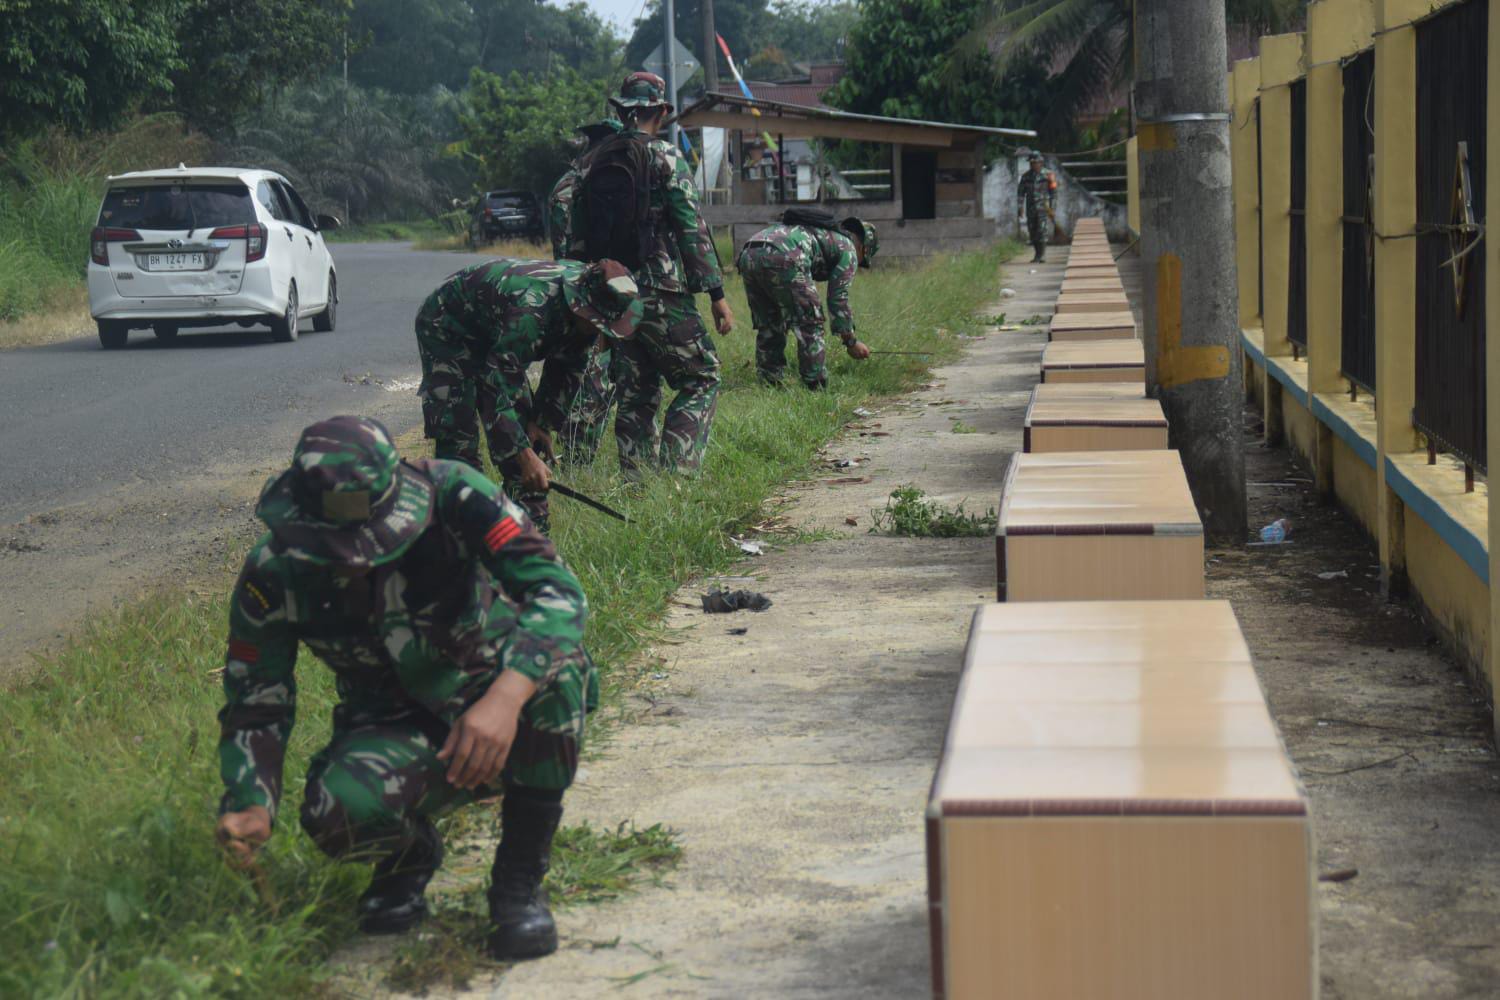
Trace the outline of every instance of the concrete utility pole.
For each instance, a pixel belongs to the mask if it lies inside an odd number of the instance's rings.
[[[663,48],[665,67],[665,81],[667,85],[667,100],[675,105],[677,101],[677,92],[675,22],[675,0],[663,0],[664,30]],[[669,129],[669,140],[674,149],[679,147],[678,126],[675,119]]]
[[[1171,443],[1180,453],[1208,537],[1237,545],[1246,539],[1247,517],[1244,467],[1242,362],[1237,317],[1237,288],[1228,110],[1226,21],[1224,0],[1135,0],[1135,94],[1141,186],[1144,337],[1149,387],[1161,401],[1171,425]]]
[[[701,0],[701,9],[702,63],[705,76],[705,92],[716,92],[719,86],[716,33],[713,0]]]

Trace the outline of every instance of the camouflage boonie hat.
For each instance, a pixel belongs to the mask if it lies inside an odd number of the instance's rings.
[[[661,106],[672,108],[666,97],[666,84],[661,77],[649,72],[639,71],[628,75],[621,85],[618,96],[611,98],[612,103],[621,108],[634,107],[644,107],[649,108]]]
[[[572,312],[589,323],[600,333],[613,340],[632,339],[644,315],[644,306],[639,296],[639,289],[629,271],[616,261],[606,259],[586,267],[579,272],[565,273],[562,282],[565,301]]]
[[[863,251],[860,262],[860,267],[869,268],[871,261],[877,253],[879,244],[877,232],[873,225],[857,217],[851,216],[842,221],[841,226],[844,230],[857,237],[861,240]]]
[[[339,416],[305,427],[295,449],[291,467],[266,483],[255,511],[289,556],[317,564],[336,564],[354,568],[369,568],[397,559],[431,522],[434,486],[402,465],[387,430],[376,420],[353,416]]]

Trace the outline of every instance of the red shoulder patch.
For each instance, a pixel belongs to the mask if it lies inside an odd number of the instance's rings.
[[[251,664],[258,662],[259,656],[259,649],[257,645],[241,640],[230,640],[228,647],[228,655],[232,659]]]
[[[506,516],[492,526],[485,535],[485,542],[492,553],[496,552],[505,545],[521,534],[522,528],[514,518]]]

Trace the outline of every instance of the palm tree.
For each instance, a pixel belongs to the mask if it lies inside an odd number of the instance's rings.
[[[1134,1],[1130,0],[989,0],[990,8],[960,46],[963,54],[971,58],[985,52],[993,56],[991,65],[998,81],[1015,58],[1040,55],[1053,60],[1052,103],[1039,129],[1045,139],[1058,140],[1069,136],[1078,113],[1091,102],[1130,82],[1132,68]],[[1228,22],[1268,32],[1285,30],[1301,21],[1306,0],[1227,0]]]

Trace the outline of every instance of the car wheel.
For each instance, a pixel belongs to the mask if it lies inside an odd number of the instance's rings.
[[[287,308],[283,316],[277,319],[272,320],[270,324],[272,337],[275,342],[288,343],[295,341],[298,337],[300,323],[298,310],[299,306],[296,286],[294,282],[289,285]]]
[[[124,347],[128,339],[130,329],[122,324],[115,322],[99,320],[97,324],[98,335],[102,348],[106,350],[115,350]]]
[[[169,323],[157,323],[152,326],[153,332],[157,339],[166,342],[170,342],[176,339],[179,332],[179,328],[177,324]]]
[[[336,275],[331,271],[328,277],[328,300],[324,310],[313,317],[313,327],[316,332],[330,332],[334,330],[336,325],[336,312],[337,296]]]

